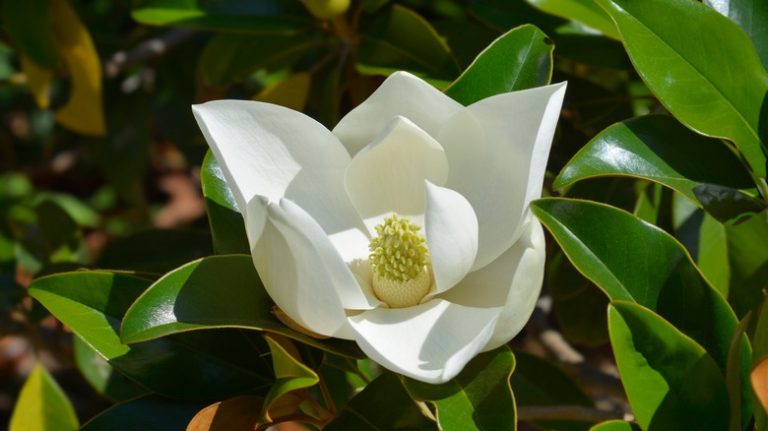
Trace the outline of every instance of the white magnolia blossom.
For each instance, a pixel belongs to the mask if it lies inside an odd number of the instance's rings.
[[[565,91],[564,83],[497,95],[464,107],[416,76],[400,71],[390,76],[366,101],[346,115],[332,131],[302,113],[272,104],[249,101],[223,100],[193,106],[194,114],[224,173],[244,219],[254,264],[270,296],[286,315],[305,328],[325,336],[354,340],[369,357],[391,370],[425,382],[440,383],[455,377],[476,354],[505,344],[521,330],[532,313],[541,288],[546,255],[542,227],[528,209],[530,201],[540,197],[547,159]]]

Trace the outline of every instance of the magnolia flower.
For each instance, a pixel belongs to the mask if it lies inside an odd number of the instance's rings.
[[[442,383],[456,376],[473,356],[506,343],[520,331],[533,311],[542,284],[545,253],[542,227],[528,209],[529,201],[540,197],[547,158],[565,90],[565,83],[493,96],[465,107],[411,74],[401,72],[391,75],[367,100],[347,114],[332,131],[301,113],[280,106],[252,101],[222,100],[193,106],[194,114],[223,171],[244,220],[254,264],[270,296],[286,315],[303,327],[319,335],[354,340],[369,357],[391,370],[428,383]]]

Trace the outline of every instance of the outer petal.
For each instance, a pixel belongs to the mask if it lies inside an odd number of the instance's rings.
[[[351,111],[338,123],[333,132],[344,144],[351,155],[355,154],[371,142],[384,127],[396,116],[406,117],[432,136],[436,138],[443,123],[463,106],[419,78],[406,72],[396,72],[388,77],[368,99]]]
[[[425,205],[425,179],[440,185],[444,184],[448,174],[448,163],[442,147],[428,134],[404,117],[395,117],[373,142],[355,156],[346,171],[345,184],[348,194],[354,206],[370,230],[386,216],[392,212],[415,219],[417,223],[422,224]]]
[[[500,309],[466,307],[437,299],[413,307],[394,309],[380,308],[364,312],[349,318],[352,328],[356,333],[356,342],[367,355],[380,364],[391,370],[428,383],[442,383],[456,376],[463,368],[487,343],[492,333]]]
[[[478,255],[473,269],[479,269],[493,261],[512,245],[522,231],[522,221],[530,201],[540,196],[548,155],[566,87],[565,83],[498,95],[480,101],[455,114],[441,131],[439,141],[444,147],[449,160],[450,174],[446,187],[457,191],[467,198],[476,212],[480,226]]]
[[[283,199],[278,203],[264,203],[266,215],[260,238],[252,250],[254,263],[270,296],[285,313],[298,323],[315,332],[333,337],[346,326],[345,308],[358,309],[371,309],[379,303],[374,297],[369,297],[360,289],[354,276],[318,225],[306,212],[288,200]]]
[[[439,297],[467,306],[478,307],[487,307],[504,306],[499,318],[493,335],[483,350],[490,350],[506,343],[521,331],[532,313],[540,293],[544,274],[545,258],[545,242],[543,230],[537,218],[528,215],[525,229],[519,240],[496,260],[482,269],[471,273],[455,287]]]
[[[263,196],[272,201],[289,198],[309,213],[322,227],[348,259],[364,254],[368,241],[363,227],[348,199],[343,187],[343,172],[351,159],[336,137],[316,121],[298,112],[275,105],[251,101],[223,100],[193,106],[193,112],[210,146],[221,166],[240,209],[246,219],[247,204],[257,196]],[[252,244],[259,238],[249,238]]]
[[[478,246],[478,222],[472,207],[466,199],[455,191],[437,186],[427,182],[426,186],[427,204],[425,215],[425,233],[431,259],[436,288],[432,294],[436,294],[448,290],[461,280],[470,270],[475,260]]]

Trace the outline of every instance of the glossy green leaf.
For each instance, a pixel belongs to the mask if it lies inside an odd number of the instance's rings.
[[[411,9],[395,4],[385,13],[374,19],[361,35],[360,44],[357,54],[357,69],[364,74],[385,76],[397,70],[405,70],[426,78],[443,82],[452,80],[461,72],[447,45],[427,20]]]
[[[194,0],[138,0],[133,4],[132,17],[138,22],[151,25],[184,27],[196,29],[256,33],[286,33],[297,32],[308,26],[310,21],[300,4],[287,0],[244,2],[236,0],[221,0],[213,2],[202,2]]]
[[[226,396],[243,391],[263,389],[271,379],[271,372],[249,334],[237,331],[205,331],[168,337],[150,342],[128,345],[121,341],[118,332],[121,318],[132,303],[150,284],[148,280],[125,274],[103,271],[81,271],[57,274],[36,279],[29,288],[29,294],[43,304],[55,316],[81,337],[116,369],[141,385],[157,393],[172,397],[202,399]]]
[[[488,97],[501,93],[541,86],[549,83],[552,75],[552,53],[555,45],[543,32],[533,25],[523,25],[512,30],[499,37],[477,56],[474,62],[445,90],[446,94],[461,103],[467,105]]]
[[[636,424],[628,422],[617,420],[611,420],[609,421],[603,422],[592,427],[589,431],[640,431],[640,428]]]
[[[40,66],[49,69],[56,68],[58,61],[58,55],[54,40],[53,26],[47,24],[51,18],[49,0],[5,0],[2,4],[2,18],[4,30],[8,32],[19,50]]]
[[[155,396],[139,398],[115,405],[96,416],[89,421],[82,427],[81,431],[159,431],[184,430],[189,422],[194,416],[205,404],[184,402]]]
[[[369,384],[349,402],[347,406],[338,414],[336,418],[323,428],[324,431],[346,431],[350,430],[363,431],[417,431],[438,430],[437,424],[427,419],[422,411],[410,397],[399,378],[393,374],[385,373]]]
[[[616,301],[609,308],[608,316],[611,342],[619,371],[633,412],[642,429],[688,429],[720,431],[727,429],[729,414],[726,386],[718,366],[702,347],[659,316],[642,306],[628,302]]]
[[[728,392],[730,410],[729,431],[742,431],[742,421],[746,427],[749,422],[749,418],[743,418],[743,422],[741,417],[742,395],[741,391],[742,385],[740,371],[740,366],[744,359],[740,356],[744,353],[741,347],[743,343],[748,343],[748,339],[744,337],[751,318],[752,314],[747,314],[739,323],[732,337],[725,374],[725,381]]]
[[[446,383],[437,385],[429,384],[410,379],[405,379],[405,388],[414,399],[432,404],[436,411],[436,418],[441,430],[446,431],[454,430],[459,431],[470,430],[497,429],[512,430],[516,429],[516,407],[509,380],[515,366],[515,357],[507,346],[503,346],[492,351],[480,354],[467,364],[463,371],[457,377]]]
[[[191,260],[211,254],[211,238],[208,232],[193,230],[164,230],[154,229],[136,233],[127,237],[119,239],[106,246],[97,262],[97,266],[101,268],[128,270],[161,274]]]
[[[704,2],[719,12],[723,15],[728,17],[739,25],[750,37],[764,66],[768,67],[768,2],[760,0],[704,0]]]
[[[313,48],[320,46],[320,42],[314,39],[311,34],[267,35],[247,35],[222,33],[215,36],[207,43],[198,61],[198,79],[202,82],[209,85],[226,85],[242,81],[255,71],[261,68],[272,71],[287,67],[295,63],[299,60]]]
[[[522,351],[515,351],[516,368],[511,380],[513,391],[519,408],[567,405],[589,407],[593,407],[593,403],[578,385],[557,365],[544,359]],[[536,421],[537,425],[546,429],[556,429],[562,431],[574,431],[585,430],[589,427],[588,423],[573,421]],[[604,307],[600,312],[604,312]]]
[[[291,344],[289,340],[277,336],[265,334],[264,338],[268,343],[272,357],[272,362],[276,380],[265,397],[262,409],[262,418],[269,418],[269,410],[282,396],[294,391],[311,387],[315,385],[319,382],[319,377],[314,371],[302,362],[299,352]]]
[[[132,343],[154,339],[183,332],[215,328],[238,328],[274,332],[313,346],[347,356],[360,356],[359,351],[352,342],[337,340],[319,340],[287,328],[272,312],[273,303],[264,289],[249,255],[222,255],[208,257],[191,262],[167,274],[151,286],[128,310],[122,323],[122,337],[125,342]],[[214,293],[211,286],[218,286]]]
[[[242,216],[239,212],[230,188],[227,184],[222,171],[211,151],[209,149],[202,163],[201,174],[201,182],[203,195],[205,199],[209,223],[212,236],[214,249],[217,254],[244,253],[250,253],[249,246]]]
[[[93,388],[97,392],[109,400],[118,402],[135,398],[139,396],[147,394],[148,391],[121,374],[112,367],[107,360],[103,357],[80,337],[76,335],[73,338],[73,347],[75,363],[85,379]]]
[[[532,210],[552,234],[575,267],[604,291],[612,301],[623,300],[635,302],[657,312],[685,333],[707,348],[721,367],[725,368],[732,334],[738,322],[733,312],[720,294],[711,287],[694,266],[686,250],[670,235],[628,213],[610,206],[593,202],[565,199],[547,198],[532,203]]]
[[[9,431],[76,431],[79,427],[78,420],[73,407],[65,394],[55,381],[39,363],[32,370],[22,388],[17,400],[10,420]]]
[[[629,55],[642,78],[667,109],[686,125],[703,134],[732,140],[741,151],[755,173],[760,176],[766,176],[766,112],[768,88],[768,75],[747,35],[734,23],[710,8],[696,1],[684,0],[596,0],[611,16],[617,25]]]
[[[712,185],[718,185],[732,190],[733,194],[728,202],[732,204],[736,200],[755,201],[751,197],[734,189],[750,187],[754,185],[748,173],[735,155],[719,140],[704,137],[690,131],[670,116],[658,115],[649,115],[614,124],[596,136],[571,159],[556,178],[553,187],[560,188],[584,179],[600,176],[628,176],[642,178],[657,182],[678,191],[699,205],[723,217],[730,215],[714,205],[714,199],[707,197],[706,192],[714,190]]]
[[[615,39],[621,39],[616,27],[607,14],[592,0],[526,0],[531,4],[541,10],[554,15],[579,22],[601,32],[605,35]]]

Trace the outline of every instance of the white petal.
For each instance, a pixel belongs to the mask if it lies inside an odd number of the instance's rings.
[[[306,328],[323,335],[333,336],[345,326],[346,319],[345,308],[356,309],[369,309],[378,305],[379,301],[374,297],[366,295],[347,266],[320,227],[307,213],[289,200],[283,199],[279,202],[265,203],[267,215],[260,238],[252,250],[255,266],[270,296],[287,315]]]
[[[368,228],[374,233],[373,227],[381,222],[383,218],[392,212],[414,219],[417,223],[422,224],[425,205],[425,180],[440,185],[444,184],[448,175],[448,163],[442,147],[433,138],[410,121],[402,117],[396,117],[382,132],[376,140],[367,146],[355,156],[346,171],[345,184],[349,197]]]
[[[548,156],[566,87],[565,83],[498,95],[480,101],[455,114],[441,131],[438,140],[444,148],[449,161],[450,173],[446,187],[457,191],[469,200],[477,215],[480,228],[478,256],[472,269],[478,269],[490,263],[510,247],[522,232],[522,219],[530,201],[540,196]]]
[[[406,72],[396,72],[388,77],[368,99],[351,111],[338,123],[333,132],[343,143],[352,156],[371,142],[390,120],[397,116],[402,116],[408,118],[432,136],[436,137],[443,123],[463,106],[419,78]]]
[[[506,343],[520,332],[532,314],[541,290],[544,275],[545,257],[545,242],[543,230],[540,223],[535,217],[528,215],[526,219],[526,228],[518,241],[508,250],[492,263],[477,271],[470,273],[456,286],[439,297],[467,306],[478,307],[489,307],[504,306],[491,339],[483,350],[490,350]]]
[[[241,211],[246,212],[248,203],[257,196],[264,196],[273,202],[286,197],[299,205],[313,217],[332,238],[341,251],[351,259],[359,256],[360,250],[369,243],[364,229],[348,199],[343,187],[343,173],[350,160],[349,155],[335,136],[319,123],[301,113],[279,106],[265,103],[239,100],[223,100],[192,106],[195,117],[219,163]],[[259,238],[250,238],[252,244]]]
[[[470,270],[476,257],[478,246],[478,222],[472,207],[466,199],[455,191],[437,186],[427,182],[426,188],[427,194],[427,205],[425,215],[425,233],[431,259],[435,283],[435,289],[431,294],[435,294],[448,290],[461,280]]]
[[[492,333],[499,312],[498,308],[475,308],[462,306],[438,299],[433,300],[413,307],[393,309],[381,308],[363,312],[348,319],[357,335],[355,340],[364,352],[372,359],[388,369],[427,383],[443,383],[456,376],[463,368],[487,343]]]

